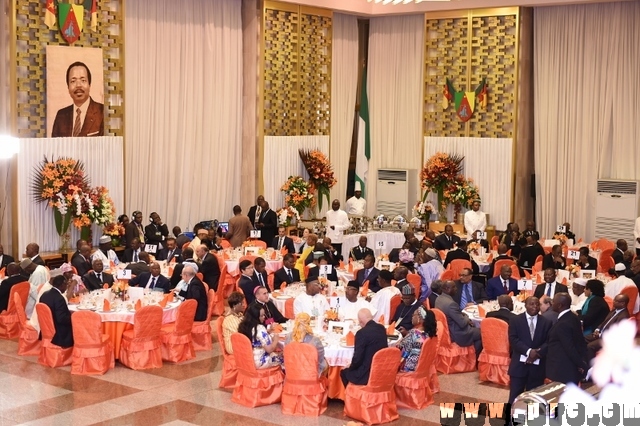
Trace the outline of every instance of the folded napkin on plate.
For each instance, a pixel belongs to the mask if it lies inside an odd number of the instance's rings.
[[[346,336],[346,345],[349,346],[354,346],[355,344],[355,336],[352,331],[349,331]]]
[[[111,270],[115,269],[115,264],[113,260],[110,260],[109,263],[110,269],[113,269]]]
[[[160,307],[165,308],[168,303],[170,302],[173,297],[173,293],[169,293],[164,296],[164,298],[159,302],[159,306],[162,306]]]
[[[173,266],[169,266],[168,271],[168,275],[171,276],[173,275],[174,268]]]
[[[282,282],[281,285],[280,289],[281,291],[285,289],[287,285],[287,283],[286,282]]]
[[[223,256],[224,260],[229,260],[229,256],[227,252],[223,252]]]
[[[383,324],[384,326],[385,321],[385,317],[383,313],[379,318],[378,321],[379,324]]]
[[[339,269],[344,269],[345,265],[344,267],[344,262],[341,260],[339,263]]]
[[[275,251],[274,250],[271,254],[271,260],[276,260],[277,258],[277,252]]]
[[[563,285],[567,285],[567,278],[565,277],[563,277],[562,282]]]
[[[142,304],[140,299],[138,299],[135,304],[135,310],[136,312],[140,310],[142,308]]]
[[[281,333],[283,332],[283,328],[280,324],[276,323],[274,323],[271,328],[274,333]]]
[[[486,311],[482,305],[478,305],[478,316],[481,318],[485,318],[486,316]]]
[[[286,247],[282,247],[280,251],[282,256],[286,255],[287,253],[288,255],[288,249]]]
[[[387,327],[387,331],[386,331],[388,335],[394,335],[396,330],[396,322],[394,321]]]
[[[74,304],[76,304],[80,302],[80,301],[79,297],[74,297],[70,299],[69,298],[69,303]]]
[[[369,289],[369,282],[367,279],[363,284],[360,291],[360,294],[362,297],[366,297],[368,293]]]
[[[337,292],[334,291],[331,295],[333,297],[337,297],[338,296]]]
[[[111,306],[109,300],[105,298],[103,302],[103,312],[109,312],[111,310]]]
[[[488,254],[490,255],[488,256],[486,261],[488,262],[492,262],[493,260],[493,253],[490,253],[492,254]]]

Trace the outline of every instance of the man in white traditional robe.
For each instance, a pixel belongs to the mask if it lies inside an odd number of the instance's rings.
[[[635,284],[633,280],[625,276],[626,266],[622,263],[617,263],[614,268],[615,272],[615,278],[607,283],[606,282],[605,289],[605,296],[609,296],[612,300],[619,294],[623,288],[635,286]],[[640,305],[640,295],[634,302],[633,314],[635,314],[639,311]]]
[[[481,204],[480,200],[475,200],[472,204],[472,209],[466,212],[464,216],[464,225],[467,236],[471,237],[475,231],[480,231],[484,232],[486,228],[487,224],[486,219],[486,214],[479,210]]]
[[[360,216],[364,216],[366,211],[366,200],[361,197],[362,193],[361,186],[360,182],[356,181],[354,191],[354,195],[346,201],[346,212],[350,215]]]
[[[109,270],[112,262],[114,266],[119,264],[119,260],[115,252],[111,246],[111,238],[106,235],[102,235],[99,240],[99,249],[95,251],[91,257],[92,262],[97,259],[102,260],[105,266],[105,270]]]
[[[25,273],[29,275],[30,292],[25,311],[27,317],[31,317],[37,301],[38,291],[39,286],[48,283],[50,278],[48,270],[43,266],[35,264],[28,258],[26,258],[21,261],[20,266]]]
[[[390,317],[390,302],[392,297],[397,295],[401,296],[400,290],[394,286],[390,285],[393,278],[393,274],[391,271],[382,269],[378,276],[378,283],[381,288],[378,292],[374,294],[370,302],[372,308],[376,310],[376,313],[373,318],[378,321],[381,315],[384,315],[384,323],[389,323]]]
[[[345,300],[341,304],[339,314],[341,316],[346,320],[348,319],[357,320],[359,311],[365,308],[369,310],[374,317],[377,312],[376,308],[363,298],[358,298],[359,289],[359,285],[357,281],[349,281],[346,288],[345,295]]]
[[[306,292],[298,295],[294,301],[294,315],[304,312],[313,317],[317,318],[324,315],[330,308],[330,307],[325,296],[321,294],[321,287],[317,276],[306,279]]]
[[[348,215],[344,210],[340,210],[340,202],[335,198],[332,203],[332,209],[326,212],[326,236],[331,239],[334,249],[340,254],[342,254],[342,244],[344,231],[350,229],[351,225]]]
[[[572,300],[571,305],[572,312],[573,311],[581,310],[586,298],[584,291],[586,286],[587,280],[582,278],[577,278],[573,281],[570,295]]]

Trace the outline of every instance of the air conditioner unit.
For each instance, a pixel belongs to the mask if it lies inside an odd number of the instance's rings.
[[[619,239],[625,239],[631,247],[634,240],[633,231],[636,219],[638,216],[640,185],[638,181],[616,180],[602,179],[597,181],[596,214],[596,225],[595,234],[596,238],[604,238],[615,241]]]
[[[379,169],[377,181],[377,195],[376,214],[384,214],[388,216],[393,216],[401,214],[411,218],[413,207],[418,197],[417,190],[417,171],[414,169],[410,170],[406,169]]]

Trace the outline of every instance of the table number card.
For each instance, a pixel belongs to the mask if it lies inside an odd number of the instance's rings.
[[[377,241],[376,244],[376,248],[380,250],[384,250],[386,247],[386,242],[384,241]]]
[[[245,255],[249,255],[258,256],[259,254],[259,247],[252,247],[248,246],[250,247],[245,247],[244,253]]]
[[[146,244],[145,246],[145,250],[148,254],[149,253],[155,254],[157,251],[157,245],[153,244]]]
[[[320,265],[319,268],[320,268],[319,273],[323,275],[327,275],[331,274],[332,270],[332,265]]]
[[[482,231],[478,231],[477,234],[477,239],[481,240],[485,240],[487,239],[487,235],[486,232]]]
[[[128,269],[117,270],[116,277],[117,279],[130,280],[132,277],[132,271]]]
[[[257,239],[261,238],[261,231],[259,230],[250,230],[250,238],[254,238]]]
[[[557,228],[557,232],[560,233],[565,233],[566,231],[566,227],[563,225],[558,225]]]
[[[518,290],[525,290],[529,291],[533,289],[533,280],[529,279],[522,279],[518,280]]]
[[[580,252],[577,250],[568,250],[567,259],[579,260],[580,256]]]

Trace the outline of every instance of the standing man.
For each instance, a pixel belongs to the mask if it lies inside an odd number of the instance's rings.
[[[138,211],[134,211],[132,215],[132,220],[127,226],[125,230],[125,234],[126,240],[130,245],[134,238],[137,238],[144,248],[145,241],[145,237],[144,230],[142,224],[142,212]]]
[[[356,181],[355,184],[354,195],[346,201],[346,211],[349,215],[360,216],[364,216],[366,211],[366,200],[361,197],[362,193],[361,186],[360,182]]]
[[[356,332],[355,339],[354,354],[350,366],[341,371],[340,375],[345,388],[349,382],[358,385],[367,385],[369,380],[370,373],[373,356],[380,350],[388,347],[385,327],[375,322],[371,313],[368,309],[361,309],[358,313],[358,321],[361,329]]]
[[[228,231],[225,236],[229,241],[229,242],[232,247],[240,247],[245,240],[249,239],[250,233],[254,226],[247,216],[242,215],[242,208],[238,205],[234,205],[233,210],[234,216],[229,221],[229,226]]]
[[[283,226],[278,226],[278,235],[272,240],[271,247],[277,250],[281,250],[282,248],[286,248],[288,253],[295,254],[295,249],[293,241],[290,237],[286,236],[286,228]]]
[[[335,198],[332,203],[332,209],[326,213],[326,236],[331,238],[334,247],[338,253],[342,254],[342,249],[343,235],[344,231],[349,229],[351,225],[347,214],[344,210],[340,210],[340,202]]]
[[[484,232],[486,228],[487,224],[486,219],[486,215],[484,212],[480,211],[481,201],[478,199],[472,202],[471,210],[467,211],[464,216],[464,226],[467,236],[472,236],[475,231],[480,231]]]
[[[94,136],[104,136],[104,105],[95,101],[90,97],[91,79],[91,73],[87,66],[81,62],[74,62],[68,68],[66,74],[66,80],[69,94],[72,98],[73,104],[58,111],[55,118],[52,130],[52,137],[71,137]]]
[[[263,195],[259,195],[256,201],[256,205],[252,206],[249,210],[247,215],[253,227],[255,227],[255,224],[258,223],[262,212],[262,205],[264,201],[264,197]]]
[[[221,273],[217,258],[210,253],[206,245],[200,245],[197,250],[196,254],[200,260],[199,272],[203,273],[203,281],[207,283],[210,289],[217,291],[218,289],[218,285]]]
[[[146,244],[151,244],[156,245],[157,249],[156,253],[160,253],[163,248],[163,243],[166,237],[168,237],[169,233],[167,225],[163,223],[160,217],[156,212],[152,212],[149,217],[151,223],[145,227],[145,238]]]
[[[262,212],[259,219],[259,222],[255,224],[256,228],[261,231],[260,239],[268,246],[272,243],[277,231],[278,223],[277,215],[274,211],[270,209],[269,203],[267,201],[263,201],[262,208]]]

